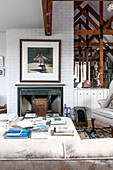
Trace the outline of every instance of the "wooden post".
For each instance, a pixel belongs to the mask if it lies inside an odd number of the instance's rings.
[[[79,82],[81,82],[81,47],[79,47]]]
[[[81,82],[81,47],[79,47],[79,82]],[[81,30],[81,23],[79,23],[79,30]],[[80,36],[79,38],[80,43],[81,41]]]
[[[88,80],[88,71],[89,73],[88,69],[89,71],[88,64],[88,55],[89,51],[90,50],[86,49],[86,80]]]
[[[89,35],[86,35],[86,80],[90,79],[89,78],[89,74],[88,61],[88,55],[89,51],[88,49],[89,43],[88,45],[89,41],[88,38],[89,40]],[[88,29],[89,22],[87,18],[86,19],[86,29]],[[86,11],[87,13],[88,15],[88,6]]]
[[[103,85],[103,2],[100,2],[100,74],[101,72],[100,77],[100,81],[102,87]]]
[[[102,87],[103,85],[103,39],[100,39],[100,74],[101,72],[100,77],[100,81]]]

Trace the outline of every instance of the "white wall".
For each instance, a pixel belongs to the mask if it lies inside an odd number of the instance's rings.
[[[17,94],[16,96],[17,89],[14,85],[21,82],[19,82],[20,74],[20,56],[19,43],[19,39],[61,39],[61,83],[65,83],[64,92],[64,103],[66,103],[68,107],[69,106],[73,107],[73,43],[74,39],[73,32],[73,2],[54,2],[53,5],[53,35],[48,37],[44,35],[44,30],[40,29],[11,29],[6,31],[6,43],[7,63],[7,83],[8,87],[7,96],[8,111],[9,113],[13,113],[17,112]]]
[[[6,78],[6,74],[5,72],[5,76],[1,77],[0,78],[0,106],[2,106],[7,103],[7,85]],[[4,33],[0,33],[0,56],[4,56],[4,67],[6,71],[6,34]],[[0,68],[2,68],[1,66]]]

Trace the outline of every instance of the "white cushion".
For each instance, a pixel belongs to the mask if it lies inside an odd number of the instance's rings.
[[[54,143],[50,141],[33,139],[18,139],[1,139],[0,142],[0,158],[63,158],[64,156],[64,148],[62,143]]]
[[[111,138],[106,138],[104,139],[90,139],[82,140],[78,142],[77,141],[73,142],[75,141],[69,143],[65,145],[66,153],[66,158],[78,157],[85,158],[89,157],[90,158],[95,157],[93,158],[98,157],[113,157],[113,139]]]

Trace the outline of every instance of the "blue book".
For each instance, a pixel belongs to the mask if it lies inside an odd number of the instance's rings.
[[[28,138],[30,133],[30,130],[22,130],[22,132],[20,134],[20,135],[15,136],[17,135],[11,135],[13,136],[6,134],[4,138],[9,139],[17,139]]]
[[[16,135],[16,136],[21,134],[22,130],[22,128],[11,128],[7,131],[7,135],[13,136],[11,135]]]
[[[59,118],[54,118],[54,121],[61,121],[63,119]]]

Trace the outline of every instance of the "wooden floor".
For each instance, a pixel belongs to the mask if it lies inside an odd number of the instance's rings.
[[[99,120],[95,120],[94,123],[95,127],[109,127],[109,125],[107,124],[102,124],[104,123],[97,121]],[[88,127],[92,127],[92,125],[91,120],[88,120]],[[74,121],[73,122],[76,128],[77,127],[78,127]]]
[[[102,124],[104,123],[97,121],[99,120],[95,120],[94,123],[95,127],[109,127],[109,125],[107,124]],[[92,126],[91,120],[88,120],[88,126],[92,127],[90,126]]]

